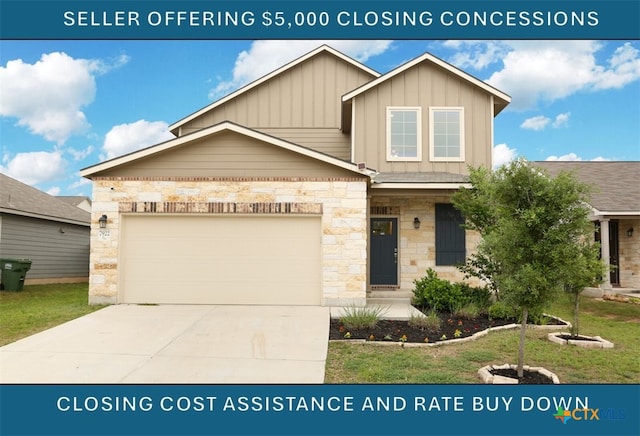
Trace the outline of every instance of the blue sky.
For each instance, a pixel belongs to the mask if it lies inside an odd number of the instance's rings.
[[[533,160],[640,160],[640,41],[266,41],[81,41],[0,41],[0,172],[55,195],[91,195],[91,183],[78,175],[80,169],[110,158],[171,138],[167,126],[249,82],[322,44],[326,43],[382,73],[428,51],[512,96],[512,104],[495,119],[495,165],[520,156]]]

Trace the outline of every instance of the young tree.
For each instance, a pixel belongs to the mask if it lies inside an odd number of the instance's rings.
[[[588,238],[575,245],[575,253],[569,258],[564,270],[564,291],[573,299],[573,320],[571,330],[571,336],[579,337],[579,307],[580,295],[586,287],[593,286],[602,283],[604,274],[607,274],[607,268],[600,258],[599,244],[590,241]]]
[[[568,173],[562,173],[553,178],[524,159],[519,159],[493,172],[481,168],[471,170],[471,190],[462,190],[453,196],[454,205],[463,213],[468,227],[477,230],[482,237],[478,250],[478,257],[489,261],[476,273],[486,275],[500,291],[501,299],[517,308],[521,314],[521,328],[517,370],[519,378],[523,376],[525,333],[529,313],[542,310],[565,283],[566,268],[570,266],[580,243],[590,237],[589,209],[587,203],[588,187],[578,182]]]

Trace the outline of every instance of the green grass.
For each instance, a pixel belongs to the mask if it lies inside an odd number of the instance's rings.
[[[0,346],[4,345],[100,309],[103,306],[88,306],[88,283],[83,283],[71,284],[28,285],[21,291],[0,291]]]
[[[489,364],[516,363],[519,329],[492,333],[475,341],[447,346],[422,348],[380,347],[330,342],[325,377],[325,383],[480,383],[476,371],[481,367]],[[549,342],[546,337],[549,330],[527,330],[525,363],[534,366],[542,366],[557,374],[562,383],[640,383],[640,305],[636,304],[581,298],[581,334],[592,336],[598,335],[615,343],[614,349],[586,349],[573,346],[563,346]],[[572,317],[570,302],[562,300],[555,303],[549,312],[570,321]]]

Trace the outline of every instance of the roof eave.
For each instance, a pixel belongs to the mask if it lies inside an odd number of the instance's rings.
[[[372,183],[372,189],[400,189],[407,190],[405,189],[414,190],[457,190],[463,188],[469,189],[473,186],[469,183],[407,183],[386,182],[382,183]]]
[[[427,60],[456,75],[470,82],[498,98],[494,105],[496,115],[506,107],[511,101],[511,97],[505,93],[479,79],[428,53],[426,53],[414,59],[377,78],[342,96],[343,103],[354,98],[362,93],[399,74]]]

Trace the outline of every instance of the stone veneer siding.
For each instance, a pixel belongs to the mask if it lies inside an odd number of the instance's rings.
[[[450,196],[446,195],[431,195],[426,194],[405,197],[389,195],[376,195],[371,197],[371,216],[397,216],[399,220],[399,272],[400,290],[414,290],[413,281],[424,277],[428,268],[432,268],[437,272],[439,277],[452,281],[463,281],[464,275],[454,266],[435,266],[435,204],[440,203],[451,203]],[[467,256],[474,251],[480,240],[479,234],[466,230],[466,238]],[[416,230],[413,225],[414,217],[418,217],[421,222],[420,228]],[[466,281],[473,285],[482,285],[478,280],[470,279]]]
[[[241,178],[189,178],[185,177],[168,180],[151,178],[94,178],[91,241],[89,304],[117,304],[119,270],[118,266],[120,233],[120,218],[122,213],[208,213],[214,215],[218,213],[321,214],[322,238],[322,302],[326,306],[357,304],[363,306],[366,302],[367,253],[367,180],[356,178],[307,179],[301,178],[263,178],[259,179]],[[103,213],[108,216],[107,230],[99,229],[98,220]]]
[[[619,230],[619,252],[620,274],[620,285],[624,288],[632,288],[640,291],[640,219],[621,219],[618,226]],[[629,228],[634,228],[632,237],[627,236],[627,232]]]

